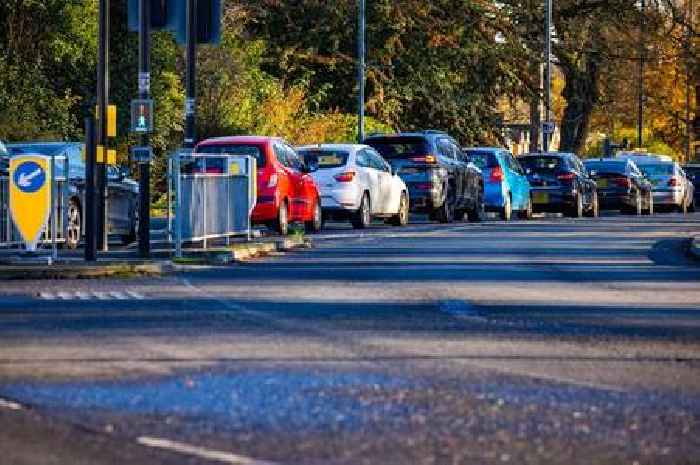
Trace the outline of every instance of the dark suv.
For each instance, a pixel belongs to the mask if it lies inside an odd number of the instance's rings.
[[[468,161],[456,141],[446,133],[438,131],[422,131],[424,132],[372,135],[365,139],[363,143],[376,149],[391,165],[393,170],[403,179],[409,190],[410,206],[412,212],[429,214],[432,219],[445,223],[451,222],[456,218],[461,219],[466,214],[471,221],[479,221],[483,216],[483,179],[480,170]]]
[[[584,215],[597,217],[599,210],[596,183],[589,175],[580,159],[574,153],[549,152],[545,153],[528,154],[520,158],[521,165],[525,168],[528,180],[531,186],[531,197],[534,212],[561,213],[570,217],[580,217]]]

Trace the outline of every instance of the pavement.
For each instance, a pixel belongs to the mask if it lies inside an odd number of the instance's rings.
[[[166,276],[130,279],[15,281],[0,285],[0,438],[5,464],[89,463],[94,464],[444,464],[695,464],[700,451],[700,265],[687,254],[688,238],[700,233],[700,215],[663,214],[651,217],[609,216],[594,220],[551,219],[442,225],[421,223],[402,228],[378,225],[361,232],[336,224],[314,238],[314,248],[218,267],[204,267]]]

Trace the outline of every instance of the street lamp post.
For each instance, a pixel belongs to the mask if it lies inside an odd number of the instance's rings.
[[[551,38],[552,16],[552,0],[545,0],[545,48],[544,52],[546,65],[545,68],[545,90],[544,94],[545,104],[545,115],[544,119],[547,124],[551,121],[551,86],[552,74],[551,51]],[[548,132],[543,131],[543,150],[545,153],[549,151],[550,135]]]
[[[366,17],[365,0],[359,0],[358,40],[358,89],[358,142],[361,144],[365,137],[365,81],[365,65]]]
[[[645,0],[641,0],[640,11],[640,43],[639,58],[638,109],[637,134],[637,144],[640,149],[643,145],[644,105],[645,96],[644,79],[644,75],[646,52],[646,46],[645,42],[646,38],[645,7]]]

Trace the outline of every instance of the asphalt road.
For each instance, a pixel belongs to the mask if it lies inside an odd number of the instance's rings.
[[[326,464],[698,464],[700,455],[700,266],[685,257],[683,237],[700,233],[700,215],[665,214],[647,218],[610,216],[596,220],[541,219],[530,222],[437,225],[421,224],[400,228],[377,226],[360,233],[336,224],[315,239],[316,248],[230,267],[206,268],[159,279],[0,283],[0,464],[18,464]]]

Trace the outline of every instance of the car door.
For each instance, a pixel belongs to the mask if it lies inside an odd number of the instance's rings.
[[[463,183],[463,173],[456,159],[456,154],[449,139],[447,138],[439,138],[437,141],[438,152],[441,158],[441,161],[449,173],[450,186],[452,190],[453,201],[455,206],[459,206],[463,201],[463,192],[464,188]]]
[[[527,208],[529,197],[529,182],[527,181],[526,174],[518,162],[511,153],[506,152],[505,156],[509,180],[513,197],[513,209],[518,210],[523,210]]]
[[[367,152],[370,159],[370,164],[374,170],[375,170],[378,182],[378,202],[377,209],[379,214],[385,214],[390,212],[392,192],[392,180],[391,169],[381,156],[375,151],[371,149],[367,149]]]
[[[292,200],[295,219],[303,221],[309,219],[316,194],[315,184],[312,178],[309,174],[304,172],[304,163],[291,146],[284,144],[284,147],[287,153],[287,157],[290,183],[293,187],[293,200]]]
[[[364,190],[368,191],[370,196],[370,211],[373,215],[381,213],[383,200],[382,199],[381,182],[379,172],[373,159],[373,150],[365,148],[358,151],[356,158],[356,162]]]
[[[296,191],[299,179],[295,179],[294,172],[291,166],[291,161],[289,160],[288,153],[284,144],[278,141],[273,143],[273,151],[277,160],[281,166],[277,173],[277,195],[282,199],[286,197],[288,200],[289,216],[290,220],[296,219],[297,215],[298,207],[297,201],[298,195]]]

